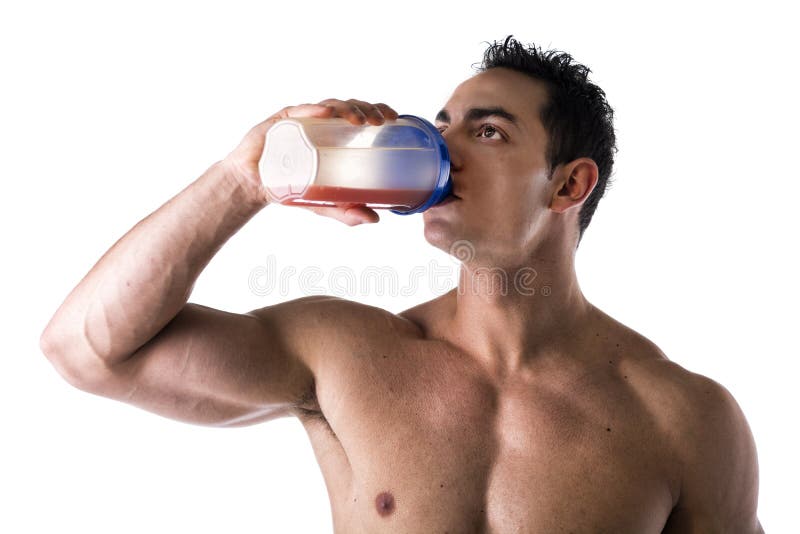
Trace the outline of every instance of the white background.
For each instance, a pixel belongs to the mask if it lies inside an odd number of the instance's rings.
[[[0,532],[163,533],[329,532],[331,527],[326,489],[301,425],[290,418],[241,429],[206,428],[172,421],[121,403],[83,393],[64,382],[38,350],[39,333],[70,290],[120,236],[226,155],[252,126],[283,106],[335,97],[387,102],[400,112],[432,118],[490,42],[512,33],[523,41],[567,51],[590,68],[615,110],[620,149],[612,187],[601,204],[579,250],[577,269],[584,293],[594,304],[656,342],[671,359],[726,386],[740,402],[756,438],[761,468],[760,517],[767,532],[788,532],[795,523],[798,469],[796,304],[798,297],[795,206],[798,199],[797,126],[797,37],[785,3],[721,4],[670,2],[659,7],[567,2],[397,3],[216,2],[32,2],[5,2],[0,10],[0,158],[2,162],[2,328],[6,348],[0,359],[0,402],[3,424],[0,461]],[[262,297],[248,283],[249,274],[272,258],[280,268],[349,266],[357,275],[370,266],[394,266],[403,281],[414,266],[453,266],[446,255],[424,242],[421,216],[402,217],[381,211],[382,223],[352,228],[301,209],[270,205],[225,245],[200,277],[190,301],[239,313],[306,294],[297,285]],[[397,312],[445,291],[423,284],[406,296],[361,288],[351,298]]]

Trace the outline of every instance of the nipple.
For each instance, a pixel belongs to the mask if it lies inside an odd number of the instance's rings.
[[[393,495],[386,491],[381,493],[377,496],[375,500],[375,504],[377,511],[380,516],[385,517],[389,515],[394,511],[395,505],[395,501]]]

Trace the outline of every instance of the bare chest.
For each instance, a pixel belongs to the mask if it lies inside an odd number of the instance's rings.
[[[325,385],[335,381],[320,381],[318,396],[327,421],[305,424],[328,486],[337,532],[660,532],[672,506],[668,485],[668,461],[659,442],[659,429],[625,375],[611,365],[566,376],[525,377],[499,385],[490,383],[450,354],[442,355],[433,363],[425,352],[386,352],[361,362],[331,390]]]

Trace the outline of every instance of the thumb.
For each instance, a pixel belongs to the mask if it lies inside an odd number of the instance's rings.
[[[373,223],[378,222],[380,218],[378,214],[373,210],[364,206],[339,207],[337,206],[300,206],[316,214],[334,219],[350,226],[354,226],[365,223]]]

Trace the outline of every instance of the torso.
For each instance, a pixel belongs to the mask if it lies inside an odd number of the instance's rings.
[[[336,532],[475,533],[661,532],[674,504],[677,485],[676,463],[667,428],[675,422],[669,406],[676,389],[659,383],[679,384],[680,368],[668,361],[649,341],[607,317],[598,321],[590,359],[555,359],[536,368],[500,379],[491,375],[436,330],[434,308],[422,306],[396,316],[377,313],[373,324],[365,324],[361,334],[327,342],[324,363],[315,370],[316,394],[298,414],[307,431],[328,488]]]

